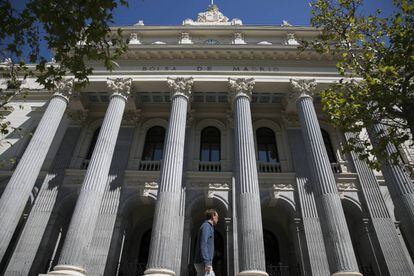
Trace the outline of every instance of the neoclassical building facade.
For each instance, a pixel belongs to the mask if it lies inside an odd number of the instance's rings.
[[[95,69],[88,86],[79,91],[73,89],[74,79],[69,76],[58,84],[55,91],[47,91],[29,79],[23,84],[30,89],[26,99],[12,101],[5,116],[13,126],[33,135],[21,135],[13,132],[3,138],[7,143],[0,149],[2,158],[16,158],[18,162],[0,167],[0,274],[8,275],[196,275],[193,266],[195,243],[205,208],[215,208],[221,217],[215,231],[215,256],[213,265],[216,275],[313,275],[317,276],[374,275],[414,275],[414,183],[405,167],[414,164],[414,151],[404,144],[398,149],[389,147],[390,151],[400,151],[402,160],[400,167],[384,161],[380,172],[373,171],[353,153],[342,154],[342,143],[351,137],[328,124],[326,116],[321,110],[318,92],[339,79],[332,57],[297,49],[300,41],[315,39],[319,31],[309,27],[294,27],[285,22],[280,26],[250,26],[237,19],[228,20],[213,4],[195,20],[187,19],[180,26],[147,26],[141,21],[134,25],[121,27],[130,48],[118,61],[119,66],[114,72],[107,72],[100,63],[91,63]]]

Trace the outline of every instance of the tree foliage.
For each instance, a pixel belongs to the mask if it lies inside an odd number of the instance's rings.
[[[7,109],[7,105],[14,97],[26,94],[20,85],[29,77],[34,77],[36,81],[47,89],[53,89],[56,82],[66,75],[74,76],[76,80],[76,88],[86,85],[93,69],[87,61],[101,61],[109,71],[117,64],[113,61],[126,50],[126,45],[122,38],[120,30],[116,32],[112,31],[109,24],[113,22],[113,11],[121,5],[127,6],[127,0],[27,0],[23,6],[18,6],[19,1],[9,0],[0,0],[0,61],[1,78],[4,82],[0,84],[0,109]],[[10,130],[10,122],[4,120],[4,116],[0,112],[0,134],[7,134]],[[54,58],[53,62],[48,62],[47,57],[43,56],[42,46],[53,51]]]
[[[378,168],[380,161],[390,158],[395,162],[399,160],[398,151],[388,155],[385,149],[389,142],[397,147],[409,140],[414,131],[414,2],[407,0],[397,0],[393,1],[395,13],[385,17],[379,9],[374,15],[362,15],[363,0],[317,0],[311,3],[312,13],[311,25],[320,29],[321,33],[318,39],[312,42],[304,42],[304,48],[312,48],[320,53],[330,54],[334,55],[337,61],[336,67],[342,79],[321,93],[322,103],[323,108],[334,125],[345,132],[354,133],[353,138],[348,141],[344,149],[354,151],[372,166]],[[364,129],[371,129],[377,123],[387,126],[387,133],[381,133],[375,138],[376,142],[374,147],[371,146],[369,140],[358,134]],[[368,156],[375,156],[374,160]]]

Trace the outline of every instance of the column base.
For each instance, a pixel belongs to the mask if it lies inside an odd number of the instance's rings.
[[[332,276],[362,276],[364,275],[359,272],[336,272],[331,275]]]
[[[159,276],[174,276],[176,275],[174,271],[168,269],[156,268],[150,268],[145,270],[144,275]]]
[[[240,272],[236,275],[241,276],[269,276],[266,272],[257,270],[247,270],[245,271]]]
[[[53,271],[51,271],[46,274],[38,274],[41,275],[58,275],[77,276],[86,276],[86,270],[80,267],[69,265],[58,265],[54,267]]]

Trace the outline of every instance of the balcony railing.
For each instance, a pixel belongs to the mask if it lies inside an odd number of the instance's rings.
[[[207,161],[200,161],[199,164],[198,169],[199,171],[210,172],[220,172],[221,170],[221,162]]]
[[[280,163],[278,163],[262,162],[258,161],[257,163],[258,171],[262,173],[280,173],[281,171],[281,167]]]
[[[342,173],[342,171],[341,167],[339,163],[335,162],[336,163],[331,163],[331,167],[333,172],[336,173]]]
[[[266,267],[266,271],[269,275],[270,276],[289,276],[289,267],[287,266],[281,266],[267,265]]]
[[[140,163],[139,170],[144,171],[159,171],[161,166],[161,161],[159,160],[155,161],[141,161]]]

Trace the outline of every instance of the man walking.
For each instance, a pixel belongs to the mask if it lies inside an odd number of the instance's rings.
[[[213,209],[209,209],[205,211],[205,220],[200,227],[197,240],[196,247],[194,265],[197,272],[197,276],[204,276],[206,275],[211,276],[215,276],[212,265],[213,261],[214,253],[214,227],[217,223],[219,218],[217,211]]]

